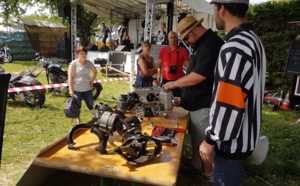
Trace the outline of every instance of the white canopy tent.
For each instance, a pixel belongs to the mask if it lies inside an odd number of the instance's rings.
[[[95,13],[101,16],[109,19],[122,21],[125,18],[132,19],[141,18],[145,17],[146,9],[146,0],[82,0],[83,5],[87,10]],[[174,3],[179,12],[186,12],[191,13],[193,10],[197,12],[209,14],[213,14],[212,4],[211,6],[208,1],[204,0],[175,0]],[[154,13],[159,12],[166,12],[166,4],[158,4],[160,5],[155,7]]]
[[[143,29],[140,25],[144,21],[147,16],[146,5],[147,1],[154,2],[168,2],[163,0],[79,0],[76,1],[83,5],[86,10],[90,11],[108,19],[112,21],[119,21],[130,20],[128,27],[130,39],[131,39],[132,43],[138,43],[140,38],[140,34]],[[177,31],[176,25],[178,20],[177,18],[180,12],[181,13],[193,14],[197,19],[204,18],[203,25],[208,28],[214,28],[212,13],[213,15],[213,9],[209,2],[205,0],[174,0],[174,10],[173,27],[171,30]],[[154,16],[152,24],[153,34],[157,33],[157,31],[161,29],[160,26],[162,22],[167,22],[167,12],[168,12],[166,3],[158,3],[153,5],[153,14]],[[155,20],[155,18],[158,14],[161,18],[160,20]]]

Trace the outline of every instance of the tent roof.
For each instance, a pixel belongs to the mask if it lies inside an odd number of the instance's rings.
[[[21,19],[17,19],[11,18],[9,21],[9,25],[7,26],[2,26],[4,25],[0,24],[0,31],[3,31],[8,32],[6,31],[13,32],[24,32],[24,25],[29,25],[33,26],[34,25],[39,27],[43,27],[60,28],[64,28],[66,27],[62,24],[57,22],[43,21],[35,20]],[[0,22],[4,22],[2,21],[0,20]]]
[[[208,0],[182,0],[182,2],[186,4],[190,7],[192,7],[195,11],[209,14],[213,14],[213,5],[210,4]]]
[[[45,21],[35,20],[21,19],[20,22],[25,25],[29,25],[33,26],[44,27],[59,28],[65,28],[65,27],[62,23],[56,22]]]
[[[141,19],[145,17],[146,9],[146,4],[147,0],[81,0],[83,5],[87,10],[109,19],[111,16],[111,19],[117,21],[121,21],[126,18],[131,19],[141,18]],[[207,1],[203,0],[174,0],[175,9],[179,12],[185,12],[191,14],[194,10],[198,12],[208,13],[212,14],[212,6]],[[163,3],[161,4],[154,4],[154,12],[153,10],[154,15],[161,13],[167,13],[167,3]],[[152,0],[152,2],[156,2],[159,0]],[[164,2],[169,2],[167,0]]]

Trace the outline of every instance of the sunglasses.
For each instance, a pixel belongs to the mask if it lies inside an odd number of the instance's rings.
[[[190,34],[189,32],[183,39],[183,41],[187,41],[189,37],[189,33]]]

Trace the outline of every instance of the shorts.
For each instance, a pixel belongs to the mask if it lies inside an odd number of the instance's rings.
[[[84,100],[89,110],[92,110],[93,108],[93,95],[92,90],[87,90],[89,91],[81,92],[74,91],[74,94],[78,97],[75,99],[79,107],[80,109],[82,105],[82,100]]]
[[[191,136],[192,147],[194,148],[199,147],[205,138],[205,131],[206,129],[209,125],[209,116],[210,108],[204,108],[194,111],[190,111],[189,126],[189,133]]]

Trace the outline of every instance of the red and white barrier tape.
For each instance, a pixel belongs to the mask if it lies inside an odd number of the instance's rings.
[[[130,74],[123,72],[125,71],[120,71],[120,70],[110,66],[106,66],[109,68],[122,74],[125,75],[129,76]]]
[[[123,75],[128,75],[128,73],[126,73],[117,69],[110,66],[106,66],[109,68],[120,73],[125,74]],[[105,68],[107,67],[98,67],[101,65],[97,66],[99,65],[95,65],[97,70],[107,69]],[[20,74],[20,72],[7,72],[14,75]],[[44,73],[45,73],[45,71],[41,72]]]
[[[59,84],[41,85],[32,86],[22,87],[9,88],[8,91],[8,93],[15,92],[24,91],[33,90],[37,90],[51,88],[65,87],[69,85],[66,83],[61,83]],[[125,80],[127,81],[131,79],[128,77],[123,77],[121,78],[112,78],[99,80],[95,80],[94,83],[103,82],[103,83],[106,82],[120,81]],[[107,66],[107,68],[111,68],[113,70],[128,76],[130,75],[128,74],[110,66]],[[96,68],[99,69],[106,69],[106,67],[99,67],[101,68]]]
[[[24,91],[33,90],[37,90],[50,88],[65,87],[69,85],[66,83],[62,83],[58,84],[42,85],[31,86],[23,87],[8,88],[8,93],[15,92]],[[124,77],[122,78],[112,78],[99,80],[95,80],[94,83],[101,83],[117,81],[127,81],[131,79],[128,77]]]
[[[96,67],[97,70],[106,69],[106,67]]]

